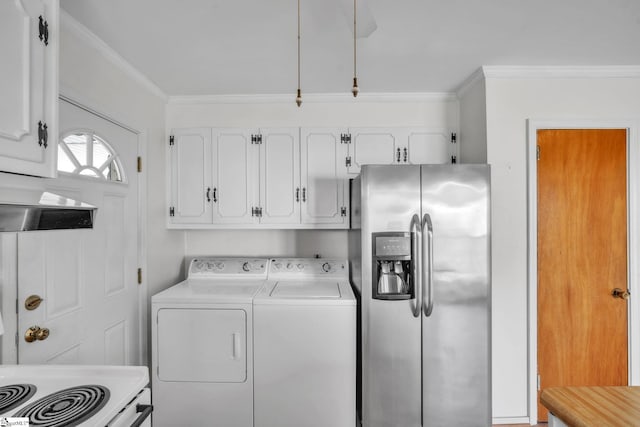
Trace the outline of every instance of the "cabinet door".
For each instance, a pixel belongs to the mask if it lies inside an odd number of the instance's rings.
[[[173,138],[173,143],[170,147],[171,191],[170,222],[174,224],[206,224],[211,223],[212,219],[211,199],[212,195],[211,172],[211,128],[194,128],[192,129],[179,129],[172,132]]]
[[[451,132],[446,130],[442,130],[423,128],[408,128],[402,130],[402,138],[403,142],[402,153],[402,159],[405,163],[412,164],[437,164],[450,163],[452,154],[451,147]]]
[[[213,208],[213,224],[244,224],[257,222],[257,217],[252,216],[252,207],[256,206],[259,199],[257,190],[259,163],[258,164],[259,146],[251,143],[251,135],[259,132],[246,129],[214,129],[212,143],[212,189],[209,195]]]
[[[301,204],[301,223],[306,224],[347,224],[346,184],[344,159],[347,153],[347,145],[342,143],[340,139],[340,130],[302,128],[301,133],[301,183],[302,187]]]
[[[58,105],[58,0],[13,0],[0,2],[0,60],[2,64],[2,77],[0,81],[0,170],[24,174],[51,177],[56,176],[56,162],[58,131],[57,117]],[[43,32],[41,40],[39,34],[41,19]]]
[[[348,168],[349,174],[359,174],[361,165],[368,164],[391,164],[398,163],[401,159],[400,147],[398,143],[397,137],[393,129],[377,128],[350,128],[351,142],[349,145],[349,155],[351,164]]]
[[[261,224],[300,224],[300,203],[296,201],[296,195],[302,193],[300,186],[300,157],[299,128],[274,129],[261,129],[262,139],[260,146],[260,205],[262,209]]]

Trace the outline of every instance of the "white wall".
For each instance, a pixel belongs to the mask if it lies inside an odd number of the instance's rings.
[[[486,90],[484,77],[481,70],[472,76],[468,82],[458,94],[460,101],[460,131],[458,136],[460,155],[460,163],[487,163],[486,107]]]
[[[139,184],[146,190],[146,196],[142,202],[143,225],[146,229],[145,243],[147,263],[143,270],[143,275],[147,288],[148,297],[178,281],[184,253],[184,243],[183,232],[167,230],[165,223],[165,194],[164,124],[166,98],[123,62],[108,48],[63,12],[61,19],[60,66],[60,89],[61,93],[140,132],[141,147],[146,181]]]
[[[248,96],[172,98],[167,107],[167,134],[174,128],[197,127],[326,127],[385,126],[423,126],[442,128],[459,129],[458,100],[453,95],[426,94],[393,95],[389,96],[363,94],[354,100],[349,94],[339,95],[303,95],[303,105],[299,109],[295,104],[295,96],[271,96],[258,97]],[[236,255],[311,256],[318,254],[324,257],[347,258],[347,231],[305,230],[276,230],[242,231],[215,230],[211,231],[186,231],[186,255]]]
[[[528,358],[528,337],[527,228],[527,119],[563,121],[590,120],[604,120],[637,119],[640,115],[640,78],[507,78],[493,77],[488,72],[486,83],[487,111],[487,158],[492,168],[492,194],[493,362],[494,417],[528,417],[528,389],[527,380]],[[632,140],[630,144],[638,144],[638,140]]]

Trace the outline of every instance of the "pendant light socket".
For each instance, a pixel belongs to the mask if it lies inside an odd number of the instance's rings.
[[[356,76],[355,78],[354,76],[353,81],[352,93],[354,97],[354,98],[358,96],[359,90],[357,80]]]
[[[301,91],[300,89],[297,89],[296,103],[298,107],[301,107],[302,102]]]

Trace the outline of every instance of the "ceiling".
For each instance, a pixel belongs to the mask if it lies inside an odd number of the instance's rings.
[[[358,0],[359,35],[357,49],[358,79],[361,93],[452,92],[481,65],[544,65],[571,66],[640,65],[640,0]],[[294,94],[297,86],[297,0],[61,0],[62,8],[99,37],[169,95]],[[338,93],[350,91],[353,74],[353,3],[349,0],[301,0],[301,85],[303,93]]]

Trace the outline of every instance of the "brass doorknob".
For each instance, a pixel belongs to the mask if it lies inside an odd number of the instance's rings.
[[[25,341],[29,343],[33,342],[37,339],[37,335],[41,330],[42,329],[38,326],[33,326],[29,328],[28,328],[24,336]]]
[[[41,341],[47,339],[50,334],[50,330],[47,328],[41,328],[37,325],[31,327],[26,330],[24,337],[25,341],[29,343],[39,340]]]
[[[50,330],[47,328],[43,328],[36,332],[36,339],[41,341],[46,339],[48,338],[50,334]]]
[[[629,300],[630,292],[627,290],[623,290],[619,288],[614,288],[611,293],[611,295],[615,298],[620,298],[625,300]]]

